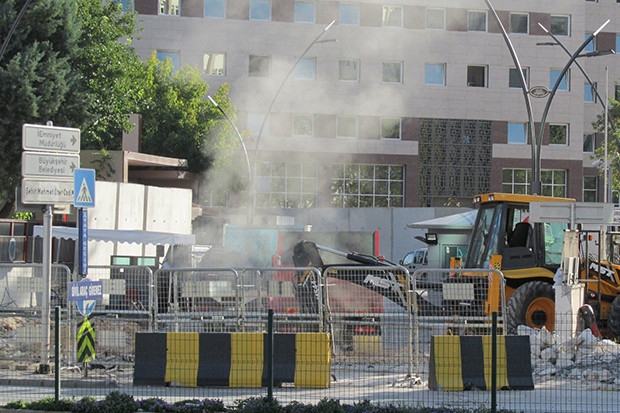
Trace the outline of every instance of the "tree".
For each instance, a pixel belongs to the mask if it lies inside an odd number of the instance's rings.
[[[592,156],[593,160],[598,159],[604,162],[606,154],[608,159],[608,165],[612,172],[611,180],[610,184],[612,189],[616,190],[620,189],[620,156],[617,155],[620,151],[620,102],[614,99],[609,99],[608,109],[609,113],[607,154],[605,152],[605,146],[603,142],[599,147],[595,148],[594,155]],[[597,115],[597,120],[592,125],[594,130],[600,133],[604,133],[605,119],[604,113]],[[602,177],[605,172],[604,167],[600,167],[600,173]],[[603,189],[607,192],[607,187]],[[613,200],[609,199],[610,203]]]
[[[153,56],[143,63],[131,45],[135,29],[135,14],[122,13],[121,5],[113,1],[89,0],[37,0],[28,4],[13,0],[6,0],[0,4],[0,37],[9,40],[0,65],[0,149],[4,155],[0,159],[0,216],[8,216],[13,203],[14,189],[20,183],[21,141],[21,128],[24,123],[45,124],[49,119],[57,126],[75,127],[81,130],[82,149],[95,149],[104,152],[121,149],[122,132],[130,132],[129,113],[142,113],[144,128],[144,148],[148,153],[188,159],[189,169],[195,172],[206,171],[221,154],[230,153],[235,144],[226,145],[223,133],[213,133],[218,112],[204,98],[209,88],[196,69],[185,68],[174,74],[169,64],[161,64]],[[228,97],[228,86],[224,85],[214,97],[234,117],[234,109]],[[16,21],[15,30],[9,39],[8,32]],[[17,17],[22,8],[26,11],[18,22]]]
[[[72,69],[72,60],[79,52],[80,24],[71,0],[39,0],[30,3],[14,31],[0,63],[0,151],[3,155],[0,159],[0,205],[0,216],[7,216],[12,207],[15,187],[20,183],[21,141],[22,123],[33,123],[44,124],[49,120],[60,126],[80,127],[89,117],[86,109],[88,97],[82,93],[80,74]],[[4,42],[21,8],[21,2],[14,0],[5,0],[0,5],[0,37]]]
[[[92,122],[85,124],[81,132],[82,140],[82,149],[105,150],[121,150],[122,132],[128,132],[132,128],[127,115],[136,111],[138,104],[144,96],[144,84],[142,80],[143,64],[132,45],[135,28],[135,18],[132,13],[122,13],[122,6],[114,1],[106,2],[99,0],[75,0],[77,13],[82,25],[82,34],[79,40],[80,52],[73,61],[73,69],[78,71],[84,80],[84,88],[90,98],[88,110],[93,116]]]
[[[202,80],[200,72],[194,68],[187,66],[174,73],[171,61],[161,62],[153,55],[145,62],[146,76],[149,84],[145,91],[144,99],[140,104],[138,110],[143,120],[143,133],[142,150],[147,153],[187,159],[189,170],[196,173],[204,172],[212,166],[216,157],[229,154],[234,145],[234,141],[225,139],[226,133],[217,133],[219,129],[215,127],[220,115],[216,108],[205,99],[210,87]],[[215,94],[215,99],[226,112],[233,109],[228,97],[229,85],[224,83]]]

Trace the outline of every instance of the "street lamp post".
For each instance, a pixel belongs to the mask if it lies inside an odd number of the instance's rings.
[[[500,19],[492,5],[490,0],[484,0],[501,30],[503,36],[506,44],[509,49],[515,65],[520,75],[520,81],[527,109],[530,139],[532,152],[532,180],[530,188],[531,194],[542,194],[541,169],[541,151],[546,119],[554,96],[564,77],[570,66],[580,57],[586,57],[597,56],[607,54],[605,51],[581,54],[582,50],[588,45],[609,22],[609,19],[593,33],[589,35],[581,45],[572,55],[562,70],[548,95],[548,98],[541,118],[539,134],[536,136],[534,125],[532,109],[530,97],[530,92],[527,87],[526,80],[516,52]]]
[[[265,116],[262,120],[258,134],[255,141],[253,155],[253,176],[256,178],[258,161],[258,148],[267,121],[272,111],[273,107],[285,84],[292,74],[297,66],[315,44],[324,42],[337,41],[336,39],[321,40],[324,34],[335,24],[335,19],[322,29],[322,30],[308,45],[295,61],[280,84],[267,109]],[[256,204],[256,191],[255,187],[251,193],[251,202],[252,218],[255,214]]]
[[[232,127],[242,147],[244,154],[246,164],[248,179],[248,190],[251,198],[254,191],[253,188],[253,184],[252,173],[248,153],[243,139],[238,129],[235,124],[224,109],[209,95],[207,95],[208,100],[216,107]],[[251,225],[253,221],[253,209],[250,205],[248,208],[248,212],[246,217],[248,225]]]

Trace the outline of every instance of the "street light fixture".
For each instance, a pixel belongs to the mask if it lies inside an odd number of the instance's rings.
[[[295,61],[280,84],[268,107],[265,115],[263,119],[257,136],[255,141],[253,155],[253,176],[255,177],[257,172],[258,158],[258,149],[265,125],[272,111],[273,107],[285,84],[292,74],[297,66],[315,44],[329,42],[337,42],[337,39],[329,39],[321,40],[324,34],[335,24],[335,20],[332,20],[328,25],[324,27],[320,33],[313,39]],[[248,222],[253,225],[253,218],[255,214],[256,204],[256,191],[253,187],[251,194],[251,210],[252,222]]]
[[[583,50],[600,32],[610,21],[609,19],[593,33],[589,35],[577,50],[571,56],[559,75],[549,94],[545,94],[542,96],[548,96],[541,120],[539,133],[537,138],[535,131],[530,95],[522,68],[515,50],[505,29],[490,0],[484,0],[495,19],[500,29],[506,44],[511,54],[514,63],[520,76],[521,87],[525,101],[528,118],[529,130],[532,153],[532,181],[530,187],[530,194],[542,194],[541,169],[541,154],[542,142],[547,115],[554,96],[569,68],[579,57],[601,56],[603,51],[594,53],[580,54]]]
[[[207,95],[208,100],[221,112],[224,117],[232,127],[242,147],[244,154],[247,169],[248,179],[248,190],[251,197],[253,193],[253,184],[252,173],[248,153],[243,139],[238,129],[232,120],[224,109],[209,95]],[[250,205],[248,208],[248,212],[246,217],[248,226],[253,222],[253,209]]]

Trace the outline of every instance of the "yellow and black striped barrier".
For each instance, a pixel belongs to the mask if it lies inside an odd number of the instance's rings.
[[[135,350],[134,385],[174,385],[188,387],[212,386],[223,387],[267,387],[267,364],[265,353],[267,334],[261,333],[189,333],[136,333]],[[291,383],[300,388],[328,388],[330,384],[330,366],[331,358],[329,333],[298,333],[296,334],[274,334],[273,347],[273,384]]]
[[[428,387],[432,390],[457,391],[474,389],[485,390],[490,390],[492,375],[492,336],[433,336],[431,345]],[[496,350],[497,359],[496,368],[496,380],[497,389],[522,390],[534,389],[531,365],[529,336],[498,336]]]

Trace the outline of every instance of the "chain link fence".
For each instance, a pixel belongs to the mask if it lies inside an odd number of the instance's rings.
[[[585,409],[610,410],[620,402],[620,350],[615,342],[591,335],[591,330],[581,328],[565,343],[550,331],[519,326],[519,336],[502,336],[506,304],[504,290],[503,276],[498,270],[418,270],[411,274],[401,266],[332,266],[324,268],[177,268],[153,270],[140,266],[91,266],[88,279],[102,282],[104,294],[86,318],[68,293],[71,283],[81,281],[64,266],[52,266],[51,303],[60,310],[60,329],[52,319],[51,330],[60,334],[60,360],[55,359],[55,343],[42,344],[42,269],[40,265],[0,265],[0,397],[3,401],[40,399],[54,395],[53,372],[60,371],[62,395],[68,397],[92,396],[102,397],[114,390],[133,394],[136,398],[159,397],[172,401],[199,398],[218,398],[230,403],[248,397],[264,397],[266,390],[259,377],[263,359],[251,358],[255,385],[210,386],[208,381],[182,381],[191,369],[200,368],[201,358],[219,353],[221,345],[211,344],[186,359],[184,337],[193,337],[192,346],[200,346],[204,337],[234,341],[252,336],[247,345],[262,351],[262,337],[269,328],[268,312],[273,311],[273,332],[277,337],[309,337],[304,343],[313,351],[325,344],[308,334],[328,334],[329,375],[326,387],[316,372],[306,370],[323,388],[302,387],[300,380],[277,380],[274,396],[282,402],[297,400],[311,404],[327,397],[350,403],[365,399],[378,403],[479,408],[492,406],[490,359],[497,360],[497,389],[512,389],[496,393],[497,406],[518,411],[572,412]],[[135,338],[143,333],[163,344],[163,354],[150,359],[166,367],[166,346],[176,346],[175,366],[181,378],[160,386],[135,384],[134,379],[137,346]],[[93,328],[95,357],[87,363],[77,362],[82,322],[87,318]],[[295,370],[298,343],[291,349],[286,338],[274,354],[276,361],[288,356]],[[247,374],[236,370],[234,383],[246,383]],[[43,364],[51,365],[50,372],[39,370]],[[156,342],[146,342],[146,348],[156,347]],[[197,374],[209,377],[209,369]],[[490,341],[494,331],[497,342]]]

